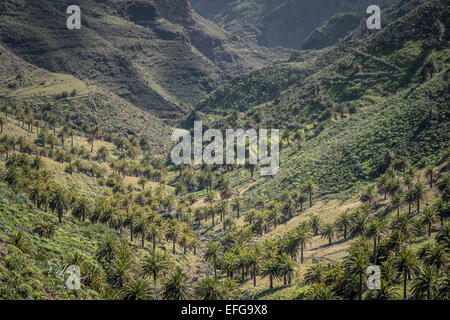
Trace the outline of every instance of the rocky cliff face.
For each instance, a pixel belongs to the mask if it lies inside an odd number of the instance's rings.
[[[321,26],[332,17],[341,13],[354,13],[361,17],[365,16],[367,7],[372,4],[376,4],[385,7],[400,0],[190,0],[195,11],[222,26],[226,29],[235,32],[246,32],[253,29],[253,35],[257,37],[258,44],[269,47],[280,46],[299,49],[310,33]]]
[[[129,0],[127,1],[119,2],[117,3],[119,14],[128,20],[132,21],[136,24],[147,26],[153,24],[158,17],[160,16],[155,3],[151,0]]]
[[[188,0],[156,0],[157,5],[161,16],[168,20],[180,22],[185,22],[192,21],[192,11],[191,6]]]

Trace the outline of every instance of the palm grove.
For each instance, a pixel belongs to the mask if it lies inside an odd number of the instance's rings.
[[[311,176],[299,190],[284,191],[275,200],[263,195],[243,197],[223,174],[240,168],[236,166],[216,167],[206,165],[171,167],[166,159],[153,153],[145,137],[104,133],[101,127],[85,125],[78,129],[69,121],[62,121],[50,112],[34,113],[32,108],[9,101],[2,105],[0,146],[2,187],[2,202],[21,206],[27,212],[35,212],[31,228],[17,228],[8,233],[6,254],[0,256],[4,263],[0,264],[0,296],[7,298],[45,298],[45,294],[110,299],[236,299],[243,296],[241,285],[249,281],[255,288],[262,279],[268,279],[268,290],[273,289],[277,281],[285,287],[296,283],[307,288],[299,299],[445,299],[449,298],[448,252],[450,241],[448,218],[450,189],[448,149],[443,155],[439,165],[419,171],[410,164],[407,158],[388,153],[384,156],[389,167],[376,183],[361,191],[359,206],[340,215],[333,221],[322,221],[320,214],[305,219],[283,234],[264,236],[312,208],[317,187]],[[41,249],[39,242],[58,240],[62,233],[75,228],[80,231],[101,227],[102,233],[91,250],[67,250],[63,256],[52,256],[52,252]],[[81,266],[83,291],[68,293],[61,285],[61,276],[53,274],[51,282],[20,284],[14,279],[28,278],[37,273],[50,273],[49,260],[62,270],[71,265]],[[338,242],[351,242],[343,261],[329,261],[304,255],[313,238],[325,238],[329,247]],[[100,191],[95,195],[61,185],[54,176],[47,160],[63,164],[65,175],[79,174],[90,178]],[[373,264],[382,266],[381,290],[368,291],[365,286],[366,268]],[[27,132],[27,137],[4,133],[6,128]],[[438,194],[431,202],[424,203],[424,195],[428,190]],[[312,262],[303,276],[298,276],[299,265]],[[244,166],[254,177],[254,166]],[[31,263],[27,274],[20,267]],[[74,138],[84,142],[75,145]],[[112,152],[104,143],[114,146]]]

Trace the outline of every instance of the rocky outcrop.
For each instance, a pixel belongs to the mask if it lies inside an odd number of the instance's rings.
[[[172,21],[181,22],[192,22],[192,11],[191,6],[188,0],[155,0],[157,4],[159,12],[160,12],[161,16],[168,20]]]
[[[130,1],[118,2],[117,5],[119,6],[118,11],[121,16],[139,25],[148,26],[153,24],[159,16],[156,4],[151,0],[128,0]]]
[[[281,47],[300,49],[305,40],[313,31],[321,26],[332,17],[341,13],[353,13],[364,18],[368,6],[374,4],[378,5],[383,8],[400,0],[227,0],[191,0],[194,10],[205,17],[219,24],[228,30],[237,33],[241,33],[245,30],[253,29],[253,34],[257,39],[258,44],[268,47],[283,46]],[[325,41],[320,41],[320,45],[328,41],[328,38],[335,38],[327,34]],[[348,29],[337,33],[345,35]]]

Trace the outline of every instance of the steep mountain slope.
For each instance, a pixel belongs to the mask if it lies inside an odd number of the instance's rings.
[[[283,53],[274,52],[254,46],[249,48],[243,39],[231,34],[193,14],[187,1],[163,0],[159,1],[147,0],[96,1],[86,0],[77,2],[82,12],[82,30],[68,30],[66,26],[66,8],[73,3],[67,0],[55,2],[49,1],[7,0],[0,3],[0,43],[27,61],[52,72],[71,74],[83,81],[109,89],[128,101],[145,110],[149,110],[161,117],[175,117],[185,111],[184,104],[192,104],[227,78],[249,71],[283,57]]]
[[[334,16],[328,20],[321,26],[309,34],[302,45],[302,49],[321,49],[332,45],[336,43],[340,38],[344,38],[349,32],[354,30],[359,25],[361,17],[354,13],[347,13],[343,14],[338,14]]]
[[[322,25],[329,19],[339,13],[355,13],[360,17],[364,17],[367,6],[375,4],[385,7],[398,0],[381,0],[375,1],[347,0],[343,1],[329,0],[228,0],[191,0],[194,9],[200,14],[224,27],[228,30],[239,31],[245,34],[252,34],[256,37],[259,44],[265,46],[281,46],[299,49],[309,34]]]
[[[448,147],[449,129],[449,43],[450,36],[445,26],[449,26],[449,11],[445,1],[417,1],[408,2],[409,12],[402,3],[395,7],[392,14],[398,18],[377,33],[369,35],[361,41],[347,41],[317,52],[303,51],[293,55],[290,63],[267,68],[235,80],[217,90],[199,106],[186,123],[188,128],[193,118],[201,118],[207,126],[216,128],[241,127],[280,128],[288,132],[292,138],[297,134],[295,141],[284,147],[281,156],[280,174],[272,180],[258,179],[257,193],[264,189],[271,194],[279,194],[281,190],[300,188],[305,181],[313,177],[319,186],[320,194],[337,193],[374,179],[386,169],[384,154],[391,153],[407,156],[420,166],[436,160],[442,150]],[[234,173],[236,181],[241,181],[243,173]]]
[[[88,84],[69,75],[52,73],[30,64],[16,56],[4,47],[0,46],[0,104],[2,105],[6,103],[19,106],[23,108],[29,106],[36,112],[50,111],[59,122],[70,121],[80,130],[84,125],[99,125],[104,132],[113,132],[125,134],[138,135],[147,137],[156,152],[167,150],[168,146],[169,128],[158,118],[110,92]]]

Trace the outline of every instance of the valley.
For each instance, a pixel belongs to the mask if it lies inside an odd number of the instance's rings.
[[[0,6],[0,300],[449,300],[449,214],[450,184],[450,80],[450,8],[445,0],[420,0],[378,1],[384,18],[381,30],[366,30],[364,18],[367,2],[356,1],[182,0],[79,0],[83,22],[80,30],[65,29],[67,1],[4,0]],[[279,147],[279,164],[273,175],[264,175],[264,166],[247,160],[218,164],[195,161],[195,151],[208,145],[195,138],[214,128],[226,142],[226,129],[279,129],[279,140],[270,135],[267,140]],[[174,163],[172,152],[178,143],[171,137],[177,128],[189,135],[187,162]],[[372,291],[367,285],[366,267],[374,265],[381,269],[380,287]],[[80,290],[71,290],[66,284],[69,266],[80,267]],[[250,154],[251,144],[244,139],[244,155]],[[203,127],[197,134],[193,124],[202,122]],[[234,148],[223,142],[221,152]]]

